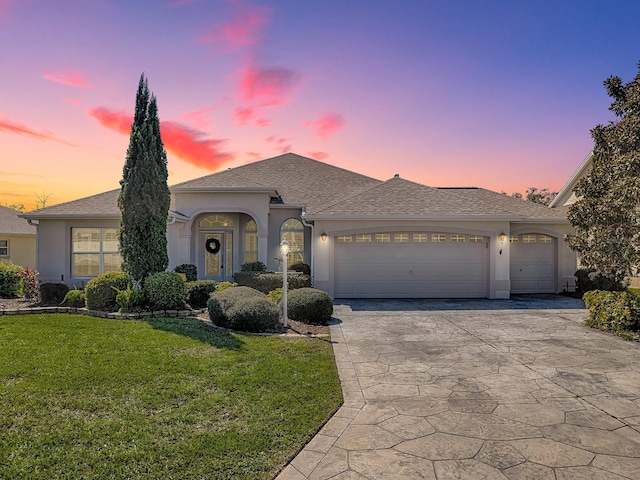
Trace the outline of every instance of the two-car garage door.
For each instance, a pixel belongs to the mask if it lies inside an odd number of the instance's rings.
[[[466,298],[487,296],[488,272],[488,238],[477,235],[428,232],[392,232],[388,233],[373,233],[339,236],[335,238],[334,262],[335,298]]]

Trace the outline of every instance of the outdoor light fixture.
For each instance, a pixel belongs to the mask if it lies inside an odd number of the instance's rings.
[[[326,243],[326,242],[328,238],[328,236],[326,232],[323,232],[321,235],[321,237],[322,243]]]
[[[288,261],[287,257],[289,252],[289,241],[283,240],[280,244],[280,252],[282,256],[283,285],[283,298],[282,302],[283,308],[283,325],[286,329],[288,326],[288,321],[287,317],[288,313],[287,302],[287,271]]]
[[[504,243],[506,239],[506,234],[503,232],[501,232],[498,237],[499,240],[501,244],[505,244]]]

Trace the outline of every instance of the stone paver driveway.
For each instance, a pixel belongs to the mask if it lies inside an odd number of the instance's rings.
[[[533,479],[537,480],[640,479],[640,345],[582,326],[587,313],[579,300],[553,296],[502,301],[350,301],[336,306],[332,338],[344,395],[344,405],[280,475],[278,480],[317,479]]]

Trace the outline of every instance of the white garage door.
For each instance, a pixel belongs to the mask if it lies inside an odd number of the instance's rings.
[[[540,293],[555,293],[555,240],[547,235],[533,234],[525,234],[510,237],[510,261],[511,283],[511,292],[515,294]]]
[[[392,232],[341,236],[335,238],[334,259],[335,297],[343,298],[466,298],[487,296],[488,238],[482,236],[444,233],[396,233]]]

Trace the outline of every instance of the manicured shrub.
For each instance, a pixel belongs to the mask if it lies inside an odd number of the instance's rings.
[[[28,299],[37,299],[39,295],[39,288],[38,275],[39,275],[37,271],[26,266],[19,274],[20,278],[22,282],[23,292],[24,297]]]
[[[18,297],[23,294],[22,283],[20,276],[20,272],[24,269],[22,267],[17,265],[10,260],[0,260],[0,298],[13,298]]]
[[[302,273],[305,275],[310,275],[311,271],[309,265],[301,262],[291,265],[289,268],[290,271],[294,271]]]
[[[279,318],[278,307],[269,301],[266,295],[252,288],[240,286],[228,288],[220,292],[215,292],[207,302],[207,309],[212,322],[221,327],[230,328],[236,330],[255,331],[265,325],[271,325],[274,308],[276,313],[276,318]],[[258,317],[254,320],[248,319],[253,313]],[[262,299],[264,302],[253,302],[252,299]],[[246,307],[241,307],[241,305],[249,302]],[[270,306],[265,308],[265,302]],[[264,327],[270,329],[273,327]]]
[[[187,282],[192,282],[197,280],[197,269],[196,265],[190,264],[182,264],[175,267],[173,271],[177,273],[181,273],[185,274]]]
[[[197,281],[187,282],[186,287],[186,302],[193,308],[195,309],[206,308],[207,302],[211,295],[216,289],[218,282],[211,280],[195,280]]]
[[[145,303],[145,295],[141,287],[137,284],[132,286],[131,282],[128,284],[126,289],[118,289],[113,287],[116,292],[116,304],[118,307],[118,312],[132,312],[142,310]]]
[[[593,270],[583,269],[579,269],[575,272],[576,282],[576,292],[583,294],[589,291],[594,290],[621,291],[625,289],[625,285],[614,283],[608,278],[598,274]]]
[[[299,288],[288,293],[287,309],[288,311],[288,318],[310,324],[327,325],[333,312],[333,305],[331,299],[327,293],[321,290],[310,288]]]
[[[53,304],[57,305],[61,303],[64,299],[70,288],[66,284],[60,283],[44,283],[40,285],[40,296],[42,304]]]
[[[146,300],[151,310],[178,310],[185,308],[186,294],[186,285],[184,280],[178,273],[172,272],[158,272],[148,277],[145,282],[144,289]]]
[[[238,286],[238,284],[234,282],[224,281],[223,282],[219,282],[216,287],[216,292],[220,292],[232,287]]]
[[[279,308],[264,296],[262,297],[250,297],[237,302],[226,311],[226,316],[228,324],[228,328],[235,330],[253,332],[260,332],[269,331],[277,329],[280,323],[280,315]]]
[[[621,292],[617,291],[613,292],[597,290],[591,290],[584,294],[583,299],[589,311],[589,315],[585,323],[588,326],[602,330],[615,332],[623,336],[629,332],[636,332],[640,331],[640,297],[638,294],[626,291]]]
[[[277,305],[281,303],[283,298],[283,288],[278,288],[274,290],[273,290],[267,294],[267,298],[275,304]]]
[[[267,272],[235,272],[234,279],[237,284],[250,287],[258,290],[266,294],[269,292],[282,287],[283,281],[282,274]],[[289,290],[306,287],[311,287],[311,279],[308,275],[300,274],[287,275],[288,287]]]
[[[259,261],[255,261],[257,262],[248,262],[242,265],[241,266],[241,271],[246,272],[266,272],[266,267],[264,263]]]
[[[76,289],[72,289],[67,292],[61,304],[63,306],[70,307],[81,308],[85,307],[86,300],[85,298],[85,294],[83,290]]]
[[[128,275],[124,272],[108,272],[94,278],[87,283],[85,287],[86,307],[90,310],[117,311],[117,305],[116,300],[117,290],[121,290],[126,288],[129,282]]]

